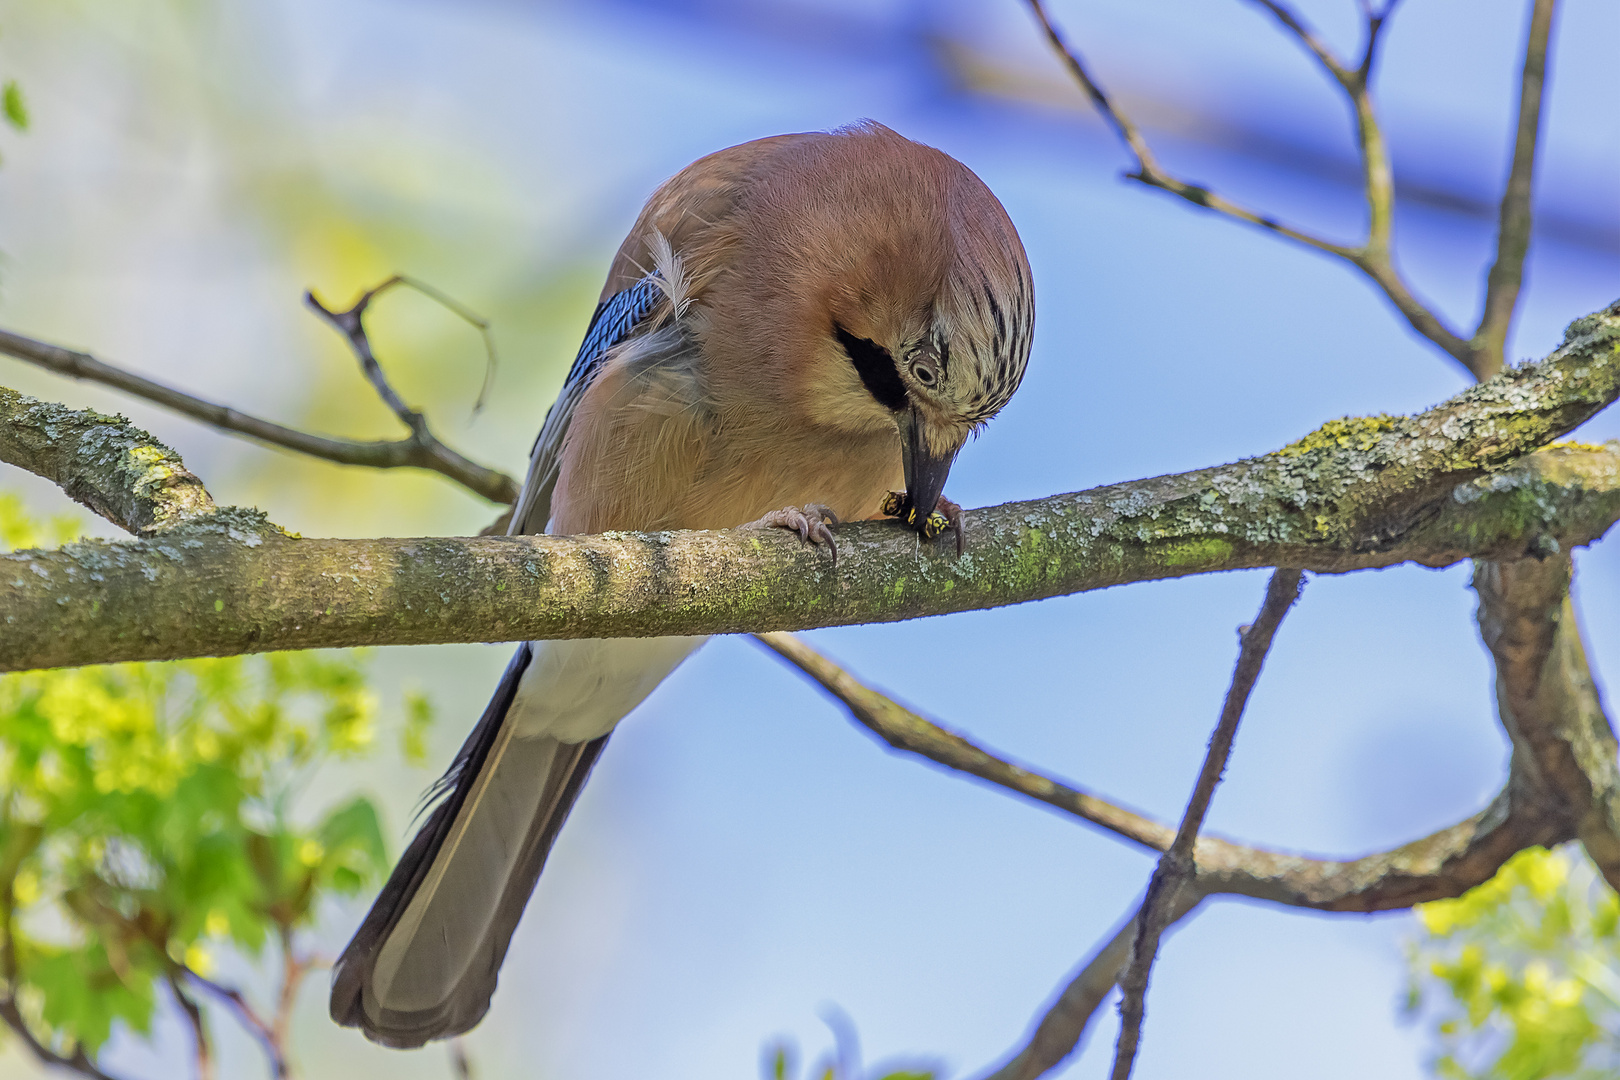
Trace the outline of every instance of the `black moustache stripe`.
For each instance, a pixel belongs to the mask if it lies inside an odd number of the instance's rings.
[[[891,354],[873,341],[856,337],[840,326],[834,323],[835,336],[847,354],[866,388],[877,402],[891,411],[898,412],[907,406],[907,393]]]

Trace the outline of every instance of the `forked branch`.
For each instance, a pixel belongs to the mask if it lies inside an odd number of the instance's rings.
[[[1140,130],[1095,80],[1079,52],[1067,43],[1040,0],[1027,0],[1047,39],[1074,78],[1135,157],[1138,168],[1129,177],[1236,220],[1255,225],[1307,247],[1344,259],[1367,276],[1414,329],[1483,381],[1503,368],[1505,343],[1516,307],[1531,230],[1530,200],[1551,25],[1557,0],[1535,0],[1524,60],[1519,117],[1512,167],[1502,200],[1496,261],[1490,272],[1481,319],[1472,337],[1464,337],[1417,295],[1395,265],[1393,252],[1394,180],[1388,149],[1371,100],[1370,85],[1394,0],[1377,10],[1363,0],[1364,49],[1355,66],[1342,58],[1292,8],[1278,0],[1254,0],[1307,49],[1344,94],[1354,116],[1367,217],[1367,232],[1359,244],[1336,243],[1231,201],[1208,188],[1173,176],[1158,161]]]
[[[1315,858],[1249,846],[1206,835],[1198,836],[1194,850],[1197,878],[1181,890],[1172,909],[1180,918],[1205,896],[1229,894],[1324,911],[1361,912],[1397,910],[1431,900],[1454,897],[1489,879],[1512,854],[1530,845],[1552,846],[1577,836],[1577,827],[1540,788],[1513,780],[1485,809],[1462,822],[1394,849],[1349,860]],[[1167,851],[1176,833],[1172,828],[1063,781],[1013,763],[869,687],[795,634],[757,634],[760,641],[812,678],[846,707],[853,719],[894,748],[968,774],[1070,814],[1156,852]],[[1076,1048],[1094,1011],[1116,983],[1128,956],[1135,932],[1122,930],[1111,943],[1099,949],[1046,1011],[1027,1042],[986,1080],[1033,1080],[1060,1063]],[[1564,724],[1543,742],[1554,751],[1566,744],[1576,756],[1589,757],[1604,752],[1578,724]]]
[[[362,363],[375,390],[412,432],[409,438],[392,441],[365,442],[323,437],[294,429],[206,400],[81,353],[0,329],[0,352],[68,377],[100,383],[152,402],[223,431],[244,435],[266,444],[335,463],[376,468],[415,467],[437,472],[491,501],[508,504],[515,499],[518,485],[510,476],[472,461],[442,443],[419,414],[405,406],[390,386],[371,352],[360,320],[368,303],[383,289],[399,283],[427,290],[427,286],[395,277],[367,293],[347,312],[330,312],[311,297],[308,302],[342,330],[358,351],[364,345]],[[465,318],[478,318],[429,289]],[[487,323],[474,321],[487,335]]]
[[[1145,1010],[1145,995],[1163,931],[1169,925],[1182,890],[1193,881],[1197,873],[1193,850],[1215,790],[1225,770],[1240,720],[1280,624],[1298,596],[1303,579],[1298,570],[1278,570],[1271,576],[1262,608],[1254,623],[1240,629],[1240,654],[1226,698],[1191,797],[1171,846],[1161,857],[1151,879],[1137,917],[1131,959],[1121,983],[1123,994],[1121,1009],[1122,1022],[1112,1072],[1112,1080],[1128,1080],[1134,1066]]]

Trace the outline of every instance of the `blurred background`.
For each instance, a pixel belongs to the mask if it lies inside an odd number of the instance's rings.
[[[1024,389],[955,467],[950,495],[974,506],[1207,465],[1274,449],[1337,415],[1421,410],[1466,385],[1462,370],[1410,332],[1349,268],[1119,179],[1128,161],[1050,56],[1019,0],[669,0],[653,2],[14,0],[0,4],[0,75],[23,85],[33,125],[0,135],[0,326],[123,364],[206,397],[321,432],[370,439],[398,434],[337,338],[300,306],[304,287],[338,304],[396,270],[427,281],[492,319],[501,358],[488,408],[471,418],[485,360],[476,332],[403,290],[378,301],[369,326],[394,382],[463,453],[517,473],[587,321],[608,259],[654,185],[702,153],[755,137],[873,118],[961,158],[997,191],[1023,235],[1035,271],[1039,332]],[[885,752],[812,687],[746,639],[717,639],[620,728],[564,833],[514,942],[491,1013],[465,1043],[479,1076],[627,1080],[758,1076],[762,1045],[785,1036],[814,1058],[847,1013],[869,1061],[917,1061],[959,1076],[998,1060],[1136,897],[1153,863],[1117,840],[958,776]],[[1467,817],[1497,790],[1505,760],[1465,567],[1316,578],[1277,641],[1208,829],[1268,846],[1347,856],[1391,846]],[[1144,585],[989,612],[810,635],[867,681],[1007,754],[1163,818],[1179,816],[1265,575],[1242,573]],[[1186,0],[1069,0],[1053,12],[1180,174],[1344,240],[1362,227],[1347,109],[1305,55],[1251,4]],[[1322,916],[1223,900],[1171,937],[1155,973],[1139,1076],[1397,1078],[1424,1076],[1425,1030],[1400,1019],[1410,916]],[[1391,24],[1377,91],[1403,191],[1399,256],[1418,289],[1458,324],[1475,319],[1512,132],[1527,3],[1504,0],[1410,0]],[[1569,0],[1558,18],[1528,286],[1509,356],[1542,356],[1570,321],[1620,296],[1620,134],[1612,87],[1620,8],[1603,0]],[[433,476],[346,469],[267,450],[129,400],[0,359],[0,383],[52,399],[124,412],[180,450],[222,503],[254,504],[303,536],[471,534],[496,510]],[[308,794],[310,815],[366,790],[389,809],[388,834],[402,846],[414,801],[477,717],[509,645],[378,650],[373,674],[392,723],[405,690],[424,690],[439,710],[427,768],[393,757],[328,772]],[[303,993],[294,1042],[308,1077],[450,1075],[445,1048],[395,1053],[330,1025],[319,978]],[[1578,554],[1578,588],[1594,667],[1611,688],[1620,669],[1620,549],[1614,540]],[[151,1044],[116,1038],[106,1062],[133,1076],[176,1075],[188,1049],[170,1020]],[[1344,52],[1359,48],[1351,0],[1300,4]],[[1116,1022],[1108,1007],[1065,1077],[1105,1076]],[[224,1077],[261,1075],[256,1048],[221,1025]],[[67,505],[50,486],[8,469],[0,483],[48,514]],[[364,911],[361,902],[330,909],[320,938],[335,954]],[[12,1041],[0,1075],[39,1075]],[[1620,436],[1614,409],[1578,437]]]

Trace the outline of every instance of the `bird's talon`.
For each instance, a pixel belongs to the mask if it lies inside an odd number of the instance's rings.
[[[835,563],[837,551],[833,534],[828,526],[840,524],[839,516],[830,508],[824,505],[812,503],[801,508],[790,506],[768,513],[760,519],[741,527],[749,529],[783,528],[797,533],[801,542],[827,546]]]

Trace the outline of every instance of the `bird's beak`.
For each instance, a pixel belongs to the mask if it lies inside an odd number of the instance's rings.
[[[914,406],[910,406],[898,418],[906,490],[911,511],[906,519],[907,524],[926,534],[925,526],[941,495],[959,446],[954,446],[942,453],[932,450],[923,430],[924,421]]]

